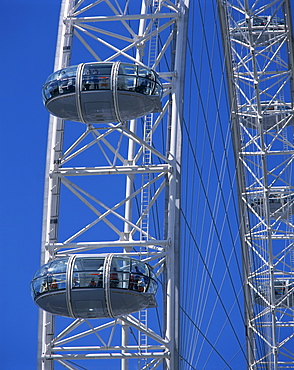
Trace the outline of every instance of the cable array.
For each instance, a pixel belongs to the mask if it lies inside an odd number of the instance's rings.
[[[236,195],[236,177],[230,133],[230,113],[226,87],[226,73],[215,4],[209,1],[191,3],[190,16],[190,28],[188,43],[185,95],[186,112],[183,124],[182,193],[181,223],[182,237],[182,261],[181,265],[182,285],[181,317],[182,321],[182,341],[181,356],[183,368],[212,369],[212,366],[234,368],[234,363],[246,362],[245,340],[242,328],[244,324],[243,312],[242,271],[239,242],[238,205]],[[235,344],[229,350],[223,347],[223,343],[229,339]],[[187,337],[191,343],[190,349],[185,349]]]

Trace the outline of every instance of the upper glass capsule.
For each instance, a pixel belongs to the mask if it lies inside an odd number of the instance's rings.
[[[273,191],[269,194],[268,199],[270,218],[275,219],[286,219],[290,217],[293,213],[294,209],[294,195],[290,193],[286,190]],[[265,199],[261,194],[260,196],[250,197],[250,205],[255,212],[261,216],[265,217]]]
[[[64,316],[80,318],[99,318],[114,317],[132,313],[147,307],[156,307],[155,295],[157,288],[157,280],[150,266],[138,260],[124,256],[109,254],[107,255],[75,255],[54,260],[41,267],[34,276],[31,285],[32,295],[36,304],[41,308],[50,313]]]
[[[95,63],[87,63],[69,67],[63,69],[55,72],[49,76],[44,85],[42,90],[43,100],[48,111],[52,114],[63,119],[91,124],[94,123],[103,123],[120,122],[140,117],[153,112],[158,112],[162,110],[161,100],[163,89],[156,72],[146,67],[118,62],[97,62]]]
[[[293,279],[286,279],[280,278],[273,281],[274,285],[273,289],[274,297],[275,302],[272,302],[282,307],[294,307],[294,284]],[[271,291],[269,282],[261,282],[256,291],[254,295],[255,296],[255,300],[259,305],[263,306],[267,306],[270,301],[270,291]]]
[[[230,32],[233,39],[247,43],[250,41],[248,32],[250,27],[252,33],[253,41],[257,44],[261,44],[266,43],[276,37],[278,42],[279,35],[285,32],[285,21],[283,18],[268,16],[255,16],[247,20],[243,19],[237,22],[234,26],[230,28]]]
[[[286,103],[278,101],[261,101],[260,104],[261,113],[261,117],[258,119],[257,110],[257,105],[253,104],[249,106],[242,107],[241,114],[241,118],[242,122],[246,127],[254,129],[258,129],[261,123],[263,129],[267,130],[272,129],[279,129],[279,128],[291,125],[294,123],[294,112],[292,108],[290,103]]]

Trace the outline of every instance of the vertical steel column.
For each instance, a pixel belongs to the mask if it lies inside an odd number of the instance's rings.
[[[225,55],[231,111],[233,145],[237,170],[239,211],[240,211],[240,233],[242,246],[246,332],[247,338],[247,365],[249,370],[264,369],[279,369],[293,366],[293,353],[291,345],[293,326],[293,322],[285,318],[293,312],[292,304],[283,293],[277,293],[277,282],[286,282],[293,279],[289,270],[288,255],[292,247],[293,225],[289,217],[292,213],[292,204],[290,200],[293,193],[292,179],[289,175],[293,162],[292,143],[287,137],[293,130],[293,56],[292,25],[289,0],[267,1],[262,5],[250,0],[228,2],[219,0],[219,14]]]
[[[185,69],[186,41],[187,34],[189,1],[185,0],[180,3],[182,16],[175,31],[176,35],[174,69],[178,75],[174,79],[174,87],[171,99],[172,103],[171,120],[170,145],[168,158],[172,161],[172,172],[169,176],[168,223],[168,238],[171,242],[170,246],[168,249],[166,265],[167,271],[167,325],[166,336],[170,343],[171,357],[167,367],[170,370],[179,370],[179,292],[180,288],[179,284],[180,280],[180,247],[180,199],[181,185],[180,181],[181,171],[182,132],[183,106],[183,96]]]
[[[48,138],[45,177],[42,233],[41,252],[41,265],[47,262],[53,257],[52,252],[47,246],[51,243],[57,242],[58,228],[59,200],[60,192],[60,178],[52,178],[48,175],[59,165],[59,159],[62,151],[64,123],[62,119],[50,115],[48,134]],[[72,26],[70,22],[64,22],[76,0],[62,0],[60,14],[54,67],[54,71],[58,70],[69,65],[71,56],[72,34]],[[53,338],[54,328],[54,316],[44,311],[39,310],[38,347],[38,369],[47,370],[53,369],[53,360],[44,360],[43,356],[45,356],[50,348],[50,343]]]
[[[128,149],[128,165],[134,165],[135,141],[129,138]],[[126,179],[126,199],[133,193],[134,179],[135,175],[129,175]],[[122,322],[122,346],[127,346],[129,341],[129,327],[126,323]],[[125,206],[125,216],[126,220],[132,221],[132,209],[134,200],[129,200]],[[124,240],[130,241],[130,225],[127,223],[125,223],[124,232]],[[140,19],[139,25],[138,36],[142,36],[145,28],[146,19]],[[141,61],[143,57],[144,53],[144,49],[142,44],[142,47],[137,49],[136,60]],[[129,363],[128,359],[121,359],[121,370],[129,370]],[[137,120],[135,119],[130,121],[130,131],[136,135],[136,130]],[[147,0],[142,0],[141,10],[141,14],[147,14]],[[125,248],[126,253],[130,248]]]

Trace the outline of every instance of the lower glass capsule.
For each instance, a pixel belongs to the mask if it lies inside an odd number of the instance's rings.
[[[45,106],[50,113],[60,118],[72,121],[82,122],[87,124],[121,122],[141,117],[150,113],[160,112],[162,109],[161,100],[163,89],[158,76],[156,72],[146,67],[118,62],[109,62],[107,63],[98,62],[94,63],[85,63],[75,66],[67,67],[55,72],[49,76],[44,85],[42,91],[43,99]]]
[[[105,255],[75,255],[54,260],[41,267],[35,274],[31,284],[32,295],[36,304],[44,310],[53,314],[77,318],[100,318],[115,317],[132,313],[148,307],[156,307],[155,296],[158,284],[152,269],[149,265],[135,259],[118,255],[109,254]]]

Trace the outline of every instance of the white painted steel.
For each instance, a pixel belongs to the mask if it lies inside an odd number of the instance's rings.
[[[158,305],[162,315],[160,324],[164,332],[158,330],[154,312],[147,321],[142,322],[134,315],[105,320],[98,325],[90,320],[77,319],[70,322],[41,311],[39,322],[39,337],[38,370],[54,370],[54,363],[69,369],[77,369],[76,361],[83,360],[83,366],[87,369],[87,360],[100,361],[118,359],[123,370],[129,369],[132,359],[144,359],[143,366],[150,369],[163,368],[171,370],[178,370],[179,322],[179,226],[180,184],[181,131],[183,88],[185,65],[185,49],[189,1],[171,1],[143,0],[140,8],[137,0],[125,1],[90,1],[62,0],[54,71],[70,65],[71,57],[75,64],[91,61],[117,61],[122,59],[142,65],[147,64],[148,50],[151,46],[153,38],[160,34],[162,44],[149,61],[162,78],[164,90],[163,112],[152,117],[151,130],[156,146],[142,135],[139,119],[105,127],[71,123],[65,123],[60,119],[50,116],[44,204],[42,251],[41,265],[57,257],[75,253],[100,250],[131,255],[150,263],[159,278],[164,275],[162,292]],[[67,231],[66,225],[72,225],[71,213],[66,210],[70,203],[64,203],[66,189],[93,215],[91,220],[78,211],[79,226],[73,231]],[[91,195],[105,176],[125,190],[124,197],[112,204],[110,196]],[[141,228],[142,221],[155,204],[161,207],[161,234],[157,238],[153,226]],[[153,189],[140,214],[135,207],[138,196],[147,189]],[[102,230],[108,227],[110,238],[104,230],[103,240],[85,236],[98,225],[103,225]],[[166,128],[164,141],[168,144],[158,148],[159,126]],[[134,331],[146,339],[143,346],[134,344]],[[84,128],[71,142],[65,140],[76,128]],[[82,156],[94,149],[99,151],[99,162],[90,154],[87,158]],[[93,335],[95,339],[82,346],[75,342]],[[150,152],[149,163],[141,162],[143,150]],[[140,186],[136,180],[145,174],[148,175]],[[151,22],[158,19],[158,26],[152,29]],[[124,5],[129,5],[134,14],[129,14]],[[94,182],[91,187],[86,186],[88,180]],[[107,339],[101,334],[107,331]],[[117,335],[118,327],[123,334]],[[110,21],[114,26],[109,29]],[[147,220],[152,219],[150,212]],[[168,225],[163,232],[163,225]]]
[[[290,0],[266,1],[225,1],[218,0],[218,4],[228,79],[228,88],[231,106],[232,134],[238,178],[238,191],[243,262],[244,288],[248,370],[294,368],[293,306],[285,294],[289,288],[293,293],[294,267],[291,259],[293,245],[292,194],[294,194],[293,181],[293,127],[291,121],[293,117],[293,39]],[[271,107],[272,121],[265,110],[266,100],[269,107],[278,104],[280,109],[276,111]],[[278,296],[279,281],[288,282],[287,288]],[[278,200],[283,198],[283,194],[290,194],[282,208]],[[278,25],[278,17],[283,20]]]

